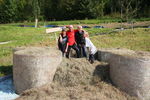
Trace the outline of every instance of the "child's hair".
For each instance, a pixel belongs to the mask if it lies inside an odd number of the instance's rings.
[[[83,26],[79,25],[76,27],[82,29],[82,27]]]
[[[66,31],[66,27],[64,27],[66,26],[62,27],[62,32]]]
[[[60,34],[62,35],[65,31],[66,32],[65,28],[64,30],[63,28]]]
[[[62,29],[62,32],[67,31],[64,29]]]

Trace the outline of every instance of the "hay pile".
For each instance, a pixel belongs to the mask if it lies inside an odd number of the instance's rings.
[[[95,63],[91,65],[86,59],[73,59],[67,60],[69,59],[64,59],[62,63],[59,66],[57,70],[52,84],[48,84],[42,87],[38,88],[31,89],[23,92],[19,98],[15,100],[138,100],[135,98],[130,96],[111,85],[111,81],[109,79],[109,68],[107,64],[96,61]]]
[[[80,84],[83,85],[90,84],[91,80],[93,76],[93,72],[95,68],[96,67],[94,67],[88,62],[84,59],[79,59],[81,60],[75,59],[70,59],[72,60],[64,59],[64,61],[62,63],[58,68],[55,74],[54,81],[55,82],[56,82],[63,86],[76,86]]]

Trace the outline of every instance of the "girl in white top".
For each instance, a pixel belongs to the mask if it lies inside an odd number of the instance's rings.
[[[86,47],[90,49],[89,50],[90,54],[93,54],[94,55],[97,51],[96,47],[94,45],[88,37],[85,38],[86,42]]]
[[[86,46],[88,48],[89,54],[89,59],[90,63],[94,63],[95,58],[94,57],[95,53],[96,55],[97,49],[96,48],[89,38],[88,39],[88,34],[86,34],[87,36],[85,36]]]

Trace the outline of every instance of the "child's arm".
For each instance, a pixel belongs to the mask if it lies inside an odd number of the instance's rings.
[[[59,38],[59,42],[62,42],[62,36],[60,34]]]
[[[68,45],[69,47],[68,43],[67,43],[65,51],[66,53],[68,50]]]

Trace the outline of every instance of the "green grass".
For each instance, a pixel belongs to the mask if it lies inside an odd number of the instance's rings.
[[[38,25],[40,26],[47,25],[63,25],[78,24],[97,24],[108,23],[117,22],[121,22],[121,19],[119,18],[101,18],[99,19],[92,19],[78,20],[71,20],[67,21],[69,20],[63,21],[40,21]],[[22,23],[12,23],[7,25],[10,25],[14,26],[19,25],[34,25],[34,22],[26,22]],[[135,22],[144,21],[150,21],[150,18],[141,18],[139,19],[131,19],[134,20]]]
[[[10,42],[12,43],[4,44],[0,44],[0,76],[6,74],[11,74],[6,72],[11,72],[9,71],[3,71],[3,68],[5,65],[7,69],[7,66],[12,66],[12,48],[18,47],[21,46],[27,46],[35,44],[43,43],[43,41],[49,41],[50,36],[54,36],[53,34],[49,35],[51,34],[45,34],[45,28],[23,28],[14,26],[6,25],[0,25],[0,42],[12,41]]]
[[[54,34],[45,34],[45,28],[39,27],[41,28],[24,28],[15,26],[11,24],[7,24],[5,25],[0,25],[0,42],[12,41],[11,43],[5,44],[0,44],[0,76],[1,76],[13,73],[12,72],[12,48],[18,47],[21,46],[27,46],[36,45],[41,46],[41,45],[46,43],[46,46],[52,46],[56,45],[55,42]],[[95,33],[108,33],[115,29],[103,28],[104,29],[88,28],[90,29],[85,29],[89,34],[92,41],[96,46],[98,48],[126,48],[134,50],[150,51],[150,29],[146,28],[148,29],[141,28],[132,30],[130,29],[119,32],[112,32],[111,34],[103,35],[98,35]],[[58,36],[58,31],[57,34]]]
[[[119,19],[112,19],[108,18],[110,19],[97,19],[83,20],[78,20],[64,21],[57,21],[47,22],[47,24],[59,25],[63,25],[76,24],[94,24],[107,23],[114,22],[118,22],[121,20]]]
[[[99,48],[125,48],[133,50],[144,51],[150,51],[150,29],[143,29],[145,28],[141,29],[140,28],[138,29],[133,29],[135,30],[130,29],[118,32],[114,32],[110,34],[106,35],[102,35],[96,36],[91,37],[91,39],[95,45]]]
[[[45,21],[40,21],[39,24],[39,26],[43,26],[44,24],[47,25],[63,25],[78,24],[94,24],[107,23],[116,22],[120,22],[120,19],[114,18],[105,18],[101,19],[92,19],[78,20],[71,20],[67,21],[69,20],[63,21],[47,21],[43,22]],[[7,25],[23,25],[21,24],[26,25],[34,25],[34,22],[26,22],[22,23],[12,23]]]
[[[140,18],[138,19],[134,19],[137,21],[150,21],[150,18]]]
[[[84,29],[91,35],[89,36],[93,36],[100,33],[108,33],[114,30],[115,29],[109,28],[102,28],[98,29],[94,28],[86,28],[88,29]]]

